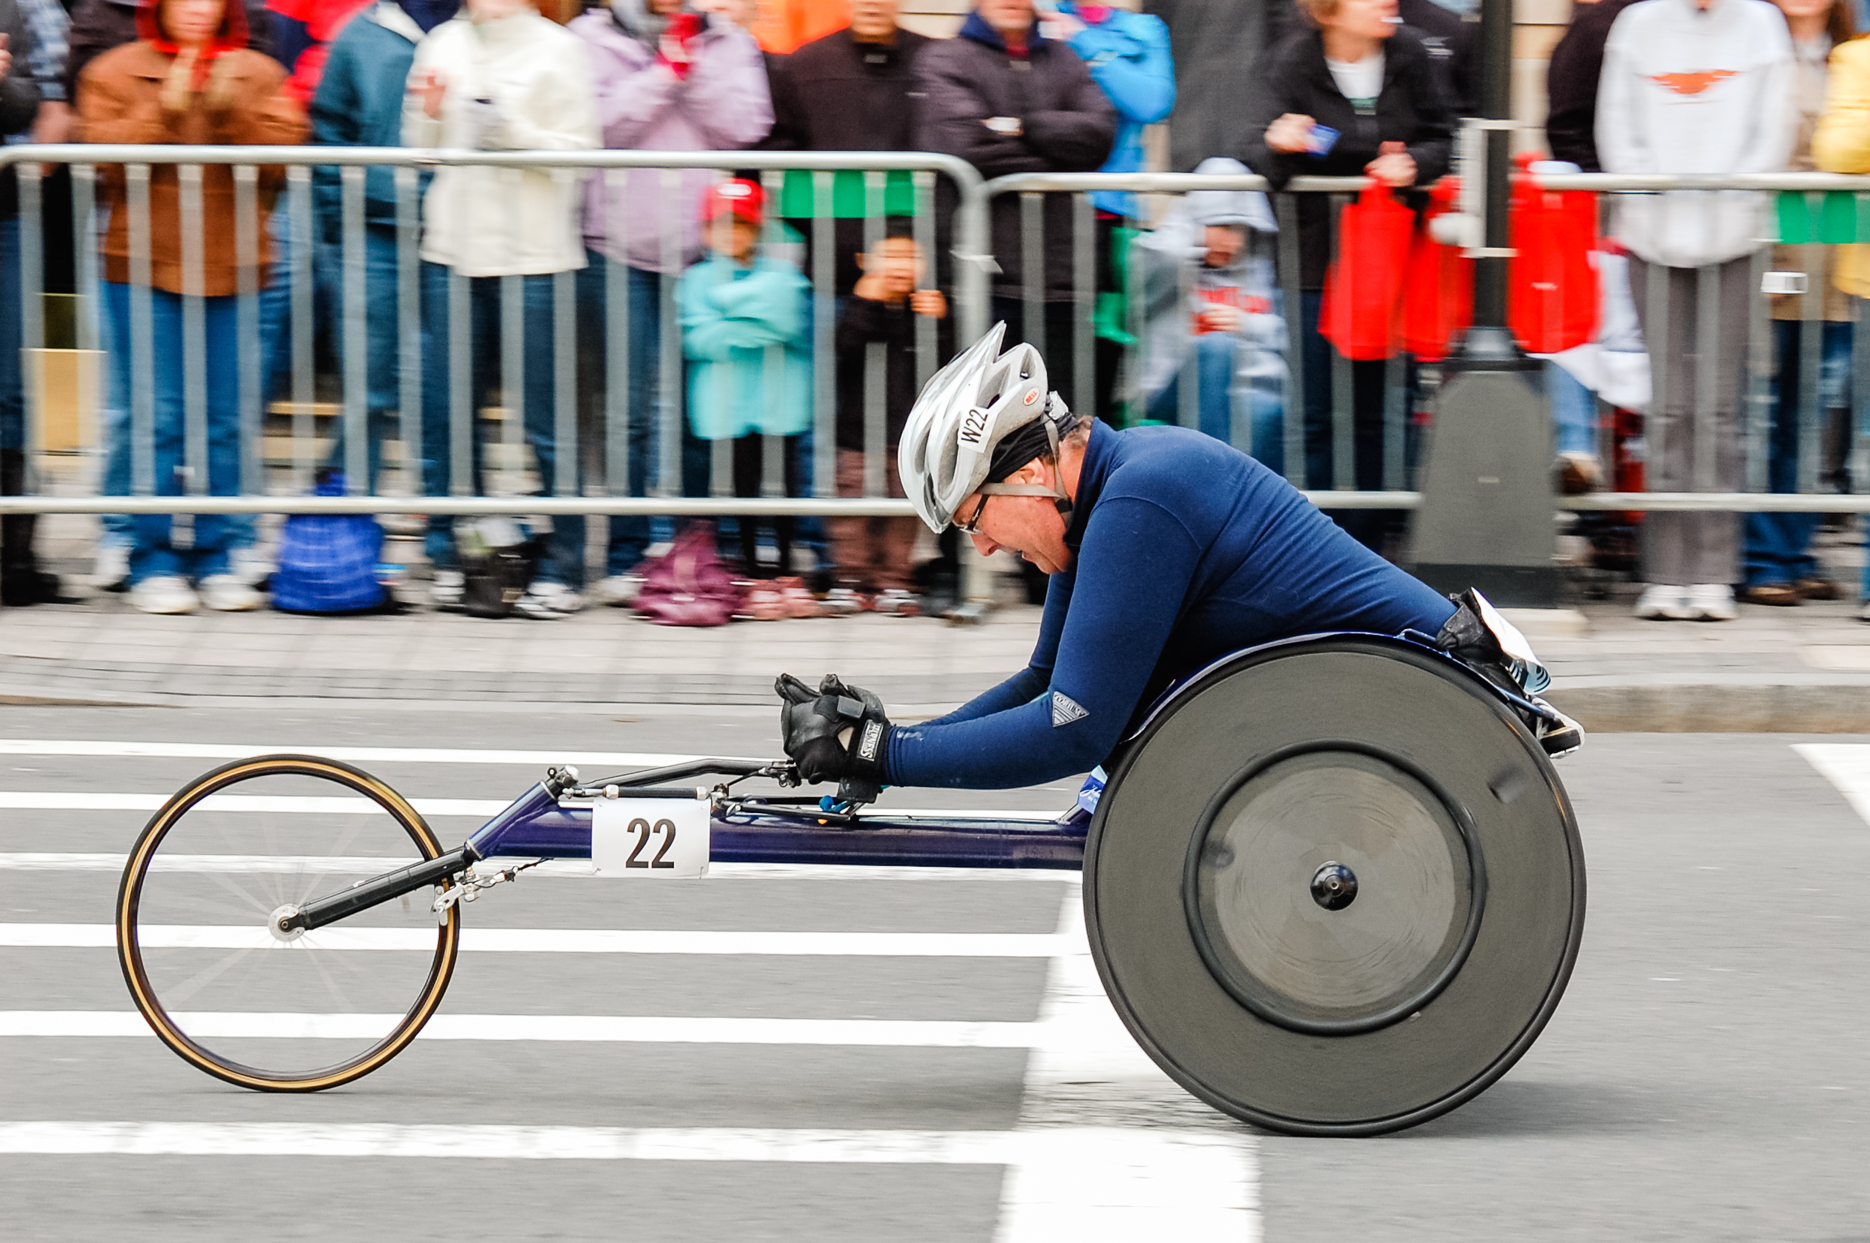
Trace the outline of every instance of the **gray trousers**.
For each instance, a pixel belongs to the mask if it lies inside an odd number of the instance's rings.
[[[1740,407],[1750,305],[1750,258],[1743,257],[1701,269],[1655,266],[1631,256],[1628,263],[1633,299],[1650,358],[1654,390],[1645,424],[1649,491],[1739,491],[1743,487]],[[1643,518],[1641,546],[1644,581],[1664,585],[1736,584],[1742,581],[1739,515],[1721,512],[1651,512]]]

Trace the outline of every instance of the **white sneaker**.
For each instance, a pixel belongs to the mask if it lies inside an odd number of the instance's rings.
[[[1713,621],[1727,621],[1737,619],[1738,612],[1732,587],[1728,584],[1698,584],[1686,588],[1686,601],[1693,617],[1698,620]]]
[[[192,612],[197,604],[197,597],[185,579],[177,576],[154,576],[143,580],[130,588],[130,601],[135,608],[146,613],[157,614],[184,614]]]
[[[237,582],[250,588],[257,588],[268,579],[275,569],[272,559],[256,544],[236,547],[228,550],[229,569],[227,575]]]
[[[1647,586],[1633,610],[1636,618],[1652,620],[1692,620],[1696,615],[1692,610],[1687,598],[1688,588],[1672,585],[1651,584]]]
[[[551,620],[563,618],[579,611],[583,604],[579,594],[563,584],[542,580],[534,582],[514,605],[514,610],[523,616],[538,620]]]
[[[611,575],[597,584],[592,593],[600,604],[616,607],[629,607],[636,602],[645,580],[638,574]]]
[[[131,544],[117,537],[106,535],[100,539],[96,546],[91,584],[99,591],[114,592],[126,590]]]
[[[902,617],[916,617],[921,615],[920,605],[914,594],[904,589],[886,589],[877,595],[873,603],[873,610],[880,614]]]
[[[200,601],[208,608],[217,611],[249,611],[259,608],[264,602],[264,597],[260,592],[232,574],[228,573],[206,577],[199,584]]]
[[[431,587],[431,602],[437,610],[456,610],[462,607],[465,585],[464,573],[458,570],[435,570]]]

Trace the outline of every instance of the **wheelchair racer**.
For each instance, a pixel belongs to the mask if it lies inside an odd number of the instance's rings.
[[[1002,788],[1035,784],[1085,772],[1104,762],[1142,709],[1175,680],[1229,653],[1277,639],[1327,631],[1420,632],[1455,647],[1444,627],[1479,633],[1478,617],[1357,543],[1280,476],[1243,452],[1190,428],[1155,426],[1116,430],[1071,411],[1048,387],[1044,360],[1028,343],[1001,352],[1003,323],[931,378],[910,414],[897,455],[902,482],[919,515],[936,533],[956,524],[985,556],[1006,548],[1051,576],[1038,639],[1028,667],[944,717],[913,725],[892,725],[878,697],[828,675],[816,690],[785,674],[778,679],[784,746],[805,782],[839,781],[841,800],[868,803],[884,785]],[[1497,659],[1483,675],[1514,694],[1544,687],[1509,684]]]

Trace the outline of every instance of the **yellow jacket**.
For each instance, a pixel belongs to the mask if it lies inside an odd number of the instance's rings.
[[[1837,46],[1830,55],[1826,107],[1812,136],[1812,153],[1818,168],[1824,171],[1851,174],[1870,173],[1870,39],[1860,38]],[[1856,297],[1870,297],[1870,245],[1843,246],[1835,277],[1836,287]]]

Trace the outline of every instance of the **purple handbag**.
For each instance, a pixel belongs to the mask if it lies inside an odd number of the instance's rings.
[[[740,592],[718,555],[714,523],[696,521],[683,528],[668,552],[649,562],[636,606],[637,612],[658,625],[709,627],[727,624],[740,606]]]

